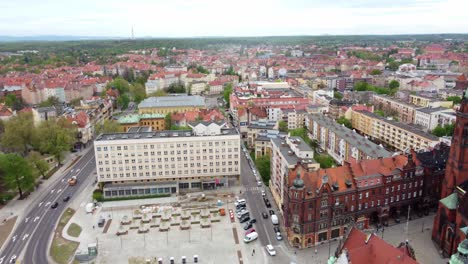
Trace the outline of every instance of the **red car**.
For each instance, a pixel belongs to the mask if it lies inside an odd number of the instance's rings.
[[[252,229],[249,230],[244,234],[247,235],[251,233],[256,232],[256,230],[252,228]]]
[[[232,221],[233,219],[234,221],[234,214],[232,209],[229,209],[229,215]]]

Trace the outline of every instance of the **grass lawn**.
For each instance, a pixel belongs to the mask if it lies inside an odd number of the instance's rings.
[[[58,224],[50,250],[50,254],[54,261],[59,264],[68,264],[73,256],[79,245],[79,243],[67,240],[62,237],[62,233],[63,229],[75,212],[73,209],[68,208],[62,215]],[[81,233],[81,227],[80,230]]]
[[[82,230],[82,229],[79,225],[75,223],[71,223],[67,231],[67,234],[70,236],[74,237],[78,237],[80,234]]]

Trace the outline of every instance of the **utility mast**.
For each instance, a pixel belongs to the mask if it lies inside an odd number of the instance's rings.
[[[132,24],[131,33],[131,39],[134,40],[134,31],[133,26]]]

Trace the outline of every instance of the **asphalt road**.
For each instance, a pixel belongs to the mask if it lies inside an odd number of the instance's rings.
[[[291,259],[290,254],[288,253],[283,241],[277,241],[274,230],[274,226],[271,221],[269,210],[273,210],[278,212],[273,199],[267,187],[263,185],[260,187],[257,186],[257,179],[253,173],[253,169],[259,173],[252,162],[252,168],[246,156],[242,150],[241,165],[241,183],[245,189],[240,196],[247,200],[247,208],[250,213],[250,216],[257,220],[253,227],[259,235],[260,242],[263,247],[269,244],[273,245],[278,254],[273,257],[268,256],[269,260],[268,263],[290,263]],[[261,190],[266,190],[266,194],[272,206],[271,208],[267,208],[262,198]],[[266,220],[261,216],[262,212],[267,212],[269,216]],[[282,231],[283,239],[285,239],[285,235]]]
[[[53,183],[47,187],[40,188],[36,191],[42,192],[38,199],[32,202],[29,209],[19,221],[21,221],[16,228],[0,254],[0,264],[9,263],[15,255],[22,263],[35,264],[40,264],[49,263],[48,258],[48,247],[50,239],[55,230],[56,224],[67,205],[73,198],[77,192],[81,191],[86,185],[94,181],[91,176],[95,168],[94,150],[92,146],[83,152],[82,156],[69,170],[59,177],[55,179]],[[68,186],[67,179],[74,175],[77,176],[78,180],[76,186]],[[51,206],[54,202],[58,202],[59,206],[55,209],[51,209]],[[62,201],[65,196],[72,196],[69,202]],[[23,257],[23,250],[25,252]]]

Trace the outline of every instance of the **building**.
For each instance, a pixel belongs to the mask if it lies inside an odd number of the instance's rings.
[[[178,95],[175,96],[150,97],[142,101],[138,106],[140,114],[161,114],[165,115],[169,113],[179,112],[192,111],[198,110],[206,108],[205,101],[203,97],[195,95],[194,96],[184,95]]]
[[[318,145],[337,161],[340,165],[351,159],[359,160],[366,159],[373,159],[391,156],[393,154],[386,150],[380,145],[376,144],[352,130],[344,126],[337,123],[333,120],[321,114],[312,114],[308,116],[308,129],[310,138],[317,141]]]
[[[424,108],[420,108],[415,110],[415,114],[414,123],[421,126],[427,131],[432,131],[437,125],[443,126],[449,124],[455,123],[455,110],[449,109],[442,107],[426,107]]]
[[[120,125],[122,127],[122,131],[126,132],[129,128],[133,127],[150,126],[152,129],[152,131],[161,131],[165,129],[165,115],[159,114],[151,114],[131,114],[120,117],[117,121]]]
[[[143,196],[143,195],[170,194],[182,192],[215,189],[222,186],[230,186],[238,183],[240,175],[240,138],[235,129],[225,129],[225,123],[199,123],[192,126],[194,131],[163,131],[155,132],[150,129],[132,128],[127,133],[115,133],[103,134],[97,137],[94,143],[94,148],[99,182],[104,184],[104,197]]]
[[[450,256],[455,254],[460,243],[467,238],[468,232],[468,141],[468,88],[464,94],[460,107],[456,114],[457,116],[454,133],[452,139],[450,153],[448,157],[444,180],[442,181],[441,192],[441,198],[437,214],[434,220],[432,238],[440,248],[445,256]]]
[[[432,148],[439,143],[439,138],[431,134],[424,132],[412,125],[405,124],[392,120],[387,119],[373,113],[370,113],[366,111],[353,111],[352,116],[352,125],[356,130],[369,137],[371,140],[378,141],[391,147],[397,150],[404,151],[411,149],[419,150]]]
[[[196,95],[207,93],[208,90],[209,92],[209,87],[206,82],[202,81],[193,81],[190,85],[189,83],[190,89],[191,94]]]
[[[343,243],[338,246],[336,254],[329,259],[328,263],[345,264],[358,263],[379,264],[377,263],[407,264],[415,264],[419,263],[415,259],[413,248],[406,242],[402,243],[397,247],[391,245],[374,233],[365,233],[357,228],[356,227],[352,227],[344,239]]]
[[[315,170],[319,169],[320,165],[313,159],[314,155],[313,149],[299,137],[292,137],[288,136],[284,138],[271,138],[271,152],[270,181],[269,185],[274,199],[281,213],[283,212],[284,186],[286,177],[290,169],[295,167],[299,163],[303,163],[308,169]]]
[[[269,121],[264,119],[264,120],[251,121],[247,128],[246,136],[247,140],[247,145],[249,148],[253,148],[255,143],[255,142],[260,135],[264,135],[267,131],[274,130],[276,126],[276,122]]]
[[[421,95],[416,95],[410,94],[409,97],[411,103],[418,106],[425,107],[434,107],[432,108],[441,107],[449,108],[453,107],[453,101],[444,101],[437,98],[423,96]]]
[[[150,94],[169,87],[174,84],[179,84],[181,81],[180,76],[180,72],[169,72],[167,73],[157,73],[150,75],[145,85],[146,94],[150,96]]]
[[[376,109],[394,112],[398,117],[398,121],[405,123],[410,124],[414,123],[414,118],[415,110],[422,107],[412,104],[393,98],[383,95],[379,95],[375,94],[373,97],[373,103]]]
[[[343,166],[327,169],[311,170],[302,164],[297,164],[286,173],[284,185],[283,218],[288,241],[293,247],[304,248],[315,246],[327,241],[343,237],[347,230],[347,225],[351,223],[361,229],[367,229],[371,223],[388,225],[389,221],[400,221],[399,217],[407,215],[408,205],[413,212],[420,212],[425,208],[423,204],[425,178],[424,171],[413,154],[408,154],[378,159],[347,162]]]
[[[282,116],[281,120],[287,123],[288,130],[291,130],[299,128],[303,128],[305,125],[307,116],[307,112],[305,110],[287,109],[280,109],[281,111],[281,116]]]
[[[262,131],[258,133],[254,143],[255,157],[257,158],[261,156],[265,156],[266,155],[271,157],[271,139],[276,138],[285,138],[286,134],[285,133],[281,133],[277,130],[265,130],[267,131]]]
[[[32,108],[33,118],[34,125],[36,125],[37,126],[40,122],[45,121],[52,119],[55,119],[57,116],[57,109],[53,106],[49,107],[46,107]]]

